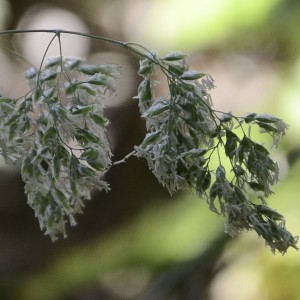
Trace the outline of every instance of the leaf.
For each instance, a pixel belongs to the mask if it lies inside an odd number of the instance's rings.
[[[54,102],[50,104],[50,111],[55,117],[63,119],[67,119],[68,115],[68,113],[65,107],[60,103],[59,103],[52,101]]]
[[[34,92],[33,95],[34,100],[37,101],[38,101],[41,96],[42,96],[43,92],[40,86],[37,86],[37,87]]]
[[[24,132],[28,129],[30,128],[30,118],[29,120],[28,116],[25,115],[22,119],[22,122],[19,122],[19,130],[20,132]]]
[[[180,77],[186,70],[187,66],[182,64],[179,64],[175,62],[175,63],[171,61],[169,61],[168,64],[168,68],[170,72],[175,74],[175,75]]]
[[[217,182],[224,182],[226,176],[226,172],[224,167],[221,165],[219,165],[216,171],[216,176]]]
[[[198,171],[197,177],[196,188],[197,192],[201,195],[208,189],[211,183],[211,173],[206,169],[201,169],[199,173]]]
[[[58,136],[58,132],[57,131],[54,127],[50,127],[45,133],[44,137],[43,138],[44,143],[47,145],[51,144],[55,140],[56,140]]]
[[[247,202],[248,200],[248,199],[246,195],[239,187],[235,186],[234,185],[234,190],[236,195],[240,201],[241,202]]]
[[[247,114],[244,118],[244,119],[246,123],[250,123],[250,122],[254,121],[257,114],[255,113],[251,113]]]
[[[238,166],[233,167],[233,171],[236,177],[238,177],[244,175],[246,172],[243,168],[237,165]]]
[[[60,56],[56,57],[52,57],[48,58],[48,61],[46,65],[45,64],[45,68],[47,68],[59,65],[59,63],[60,65],[62,61],[62,57]]]
[[[78,69],[79,71],[85,74],[92,75],[93,75],[97,73],[101,72],[101,70],[102,68],[97,65],[93,64],[83,64],[78,67]]]
[[[257,143],[253,143],[255,151],[256,151],[265,156],[269,155],[270,154],[268,150],[263,146],[262,145]]]
[[[81,82],[77,80],[73,80],[67,84],[65,90],[66,95],[73,95],[81,83]]]
[[[104,169],[104,165],[102,164],[100,160],[89,160],[88,162],[90,166],[96,170],[101,171]]]
[[[38,123],[44,127],[47,127],[48,123],[48,119],[45,115],[41,115],[38,120]]]
[[[278,133],[279,131],[278,129],[268,124],[262,122],[256,121],[256,125],[257,123],[261,129],[262,128],[268,132],[273,132]]]
[[[250,139],[245,136],[244,136],[240,143],[240,145],[237,149],[237,154],[239,161],[239,162],[241,165],[245,157],[245,154],[250,152],[253,143]]]
[[[18,108],[18,112],[21,114],[24,114],[22,113],[26,112],[26,108],[28,108],[27,105],[28,107],[28,102],[26,100],[28,99],[24,99],[21,103]],[[28,112],[28,109],[27,110]]]
[[[284,220],[284,218],[281,214],[265,205],[255,205],[255,207],[258,213],[262,214],[266,216],[272,220],[278,221],[283,220]]]
[[[164,57],[163,56],[163,60],[170,61],[176,61],[181,60],[187,56],[181,52],[171,52],[169,53]]]
[[[12,99],[8,97],[1,96],[0,99],[0,104],[5,103],[9,103],[9,104],[13,102],[13,99]]]
[[[155,101],[152,106],[143,114],[143,117],[152,117],[162,113],[163,112],[169,109],[170,103],[169,105],[169,101]]]
[[[38,70],[35,68],[32,67],[30,68],[29,69],[25,71],[25,78],[30,79],[34,78],[38,73]]]
[[[76,184],[76,183],[80,178],[81,177],[79,171],[79,165],[80,163],[78,159],[75,155],[72,155],[70,161],[70,167],[69,165],[70,172],[70,176],[73,181],[74,179],[74,184]]]
[[[217,196],[220,201],[222,197],[222,188],[218,182],[217,181],[213,183],[210,189],[210,192],[209,196],[211,200],[210,207],[213,211],[217,211],[215,207],[213,206],[213,202]]]
[[[263,184],[260,184],[256,182],[252,181],[250,182],[246,182],[248,183],[252,190],[257,191],[264,191],[265,188]]]
[[[40,74],[40,75],[39,79],[41,83],[45,83],[43,82],[48,81],[56,78],[58,74],[56,74],[58,73],[49,69],[44,69]]]
[[[211,172],[207,171],[207,172],[204,179],[202,186],[203,191],[207,190],[209,187],[211,183]]]
[[[152,102],[153,94],[152,82],[151,79],[147,79],[149,78],[145,79],[140,83],[140,84],[138,88],[138,94],[137,98],[139,99],[139,104],[143,113],[144,109],[148,109],[150,106]]]
[[[161,133],[161,130],[158,130],[154,132],[147,133],[144,140],[142,141],[142,145],[145,146],[146,146],[156,141],[159,137]]]
[[[10,117],[4,124],[4,126],[8,126],[6,127],[13,125],[11,124],[15,124],[18,119],[19,119],[20,115],[16,113]]]
[[[57,159],[63,161],[63,163],[67,163],[68,162],[70,158],[70,154],[64,146],[60,144],[58,144],[56,148],[55,157]]]
[[[9,140],[12,140],[16,133],[16,131],[18,126],[15,122],[14,124],[11,124],[9,128]]]
[[[89,161],[96,160],[98,158],[99,154],[98,150],[94,148],[86,148],[83,153],[80,157],[82,159]]]
[[[52,97],[56,90],[56,88],[54,87],[52,87],[48,89],[43,92],[43,96],[44,98],[48,98]]]
[[[232,120],[233,116],[230,114],[223,114],[220,120],[220,121],[224,123],[229,122]]]
[[[260,121],[264,123],[274,123],[279,121],[280,119],[277,118],[271,115],[267,114],[260,114],[255,116],[255,120]]]
[[[58,144],[56,148],[54,157],[53,161],[54,169],[54,175],[57,179],[61,170],[62,165],[66,165],[68,164],[70,159],[70,155],[68,151],[60,144]]]
[[[225,154],[230,158],[231,158],[235,155],[236,151],[235,151],[237,147],[237,144],[239,140],[238,136],[236,134],[229,130],[226,130],[226,137],[225,150]]]
[[[90,114],[90,117],[94,120],[96,124],[102,127],[106,127],[105,126],[108,122],[108,120],[103,116],[94,114]]]
[[[71,69],[79,68],[77,67],[84,61],[80,58],[66,58],[65,60],[65,64],[66,68]]]
[[[180,77],[180,79],[185,80],[194,80],[199,79],[205,76],[205,74],[203,73],[199,73],[198,71],[188,70],[190,71],[185,71]]]
[[[78,167],[78,172],[80,176],[80,178],[85,179],[86,179],[90,180],[94,175],[95,174],[93,170],[87,166],[82,164],[79,164]]]
[[[67,197],[64,192],[56,188],[52,188],[51,191],[51,193],[54,199],[57,203],[57,204],[62,205],[64,209],[70,210],[70,206],[68,202],[67,201]]]
[[[92,133],[86,130],[81,128],[78,128],[77,127],[75,136],[77,141],[82,145],[86,145],[90,143],[95,143],[95,144],[99,143],[99,138]]]
[[[84,84],[80,84],[79,83],[78,88],[85,91],[89,94],[93,96],[97,95],[97,93],[95,89],[89,84],[87,83],[82,83]]]
[[[178,125],[177,120],[173,117],[175,116],[171,116],[168,121],[167,128],[168,132],[174,132],[176,131],[177,123]]]
[[[153,69],[154,65],[153,61],[148,59],[144,59],[140,61],[140,66],[138,72],[138,73],[140,76],[149,77]]]
[[[77,69],[81,72],[88,75],[93,75],[97,73],[101,73],[108,76],[115,78],[116,78],[115,74],[119,74],[120,72],[120,66],[116,64],[80,64]]]
[[[40,215],[44,215],[49,202],[48,198],[44,196],[40,193],[37,193],[35,196],[36,210],[37,208],[37,210]]]
[[[88,83],[97,85],[110,86],[111,84],[109,82],[108,77],[102,74],[98,74],[98,73],[90,77],[87,81]]]
[[[92,105],[75,105],[77,106],[73,106],[71,110],[72,115],[85,115],[91,111],[93,110],[94,106]]]
[[[22,163],[22,169],[21,167],[22,176],[27,176],[32,177],[33,173],[33,165],[31,161],[31,157],[29,156],[25,157],[25,158]]]

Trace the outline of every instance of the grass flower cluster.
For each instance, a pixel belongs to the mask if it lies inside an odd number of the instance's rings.
[[[214,110],[210,92],[214,87],[214,81],[211,76],[189,69],[187,56],[180,52],[171,52],[163,57],[134,43],[125,43],[101,37],[66,31],[39,31],[55,34],[44,53],[46,54],[54,38],[60,39],[62,34],[75,34],[116,44],[140,57],[140,66],[138,73],[142,78],[136,96],[141,114],[145,120],[147,133],[144,139],[122,162],[132,155],[146,159],[150,169],[162,185],[172,194],[182,190],[190,190],[207,201],[210,210],[225,217],[225,231],[234,236],[245,230],[253,230],[267,242],[273,252],[285,253],[289,247],[297,248],[297,239],[286,229],[283,216],[268,206],[266,198],[272,194],[272,187],[278,180],[279,171],[277,163],[273,161],[268,150],[250,137],[251,127],[258,127],[262,133],[270,135],[273,141],[273,146],[277,146],[288,126],[280,119],[267,114],[249,113],[242,117],[238,117],[231,113],[224,113]],[[115,81],[120,75],[120,67],[114,64],[88,64],[81,58],[64,57],[60,47],[60,56],[42,61],[39,68],[29,68],[25,73],[30,89],[28,93],[18,100],[0,96],[0,151],[7,163],[22,162],[21,170],[29,205],[33,208],[43,230],[54,239],[60,234],[66,235],[66,223],[76,224],[75,215],[82,212],[84,201],[91,198],[91,192],[94,188],[109,191],[109,184],[102,179],[105,172],[112,166],[110,145],[106,133],[108,121],[103,113],[103,98],[116,92]],[[157,75],[158,71],[166,78],[168,89],[167,94],[157,96]],[[0,34],[28,33],[36,31],[7,31]]]

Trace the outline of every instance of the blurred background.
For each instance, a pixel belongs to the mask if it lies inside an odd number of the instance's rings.
[[[298,252],[292,249],[284,256],[274,255],[254,233],[246,232],[234,240],[224,234],[223,219],[210,212],[205,202],[191,194],[178,194],[171,198],[165,190],[158,185],[143,160],[132,158],[127,163],[114,166],[105,177],[113,189],[109,194],[93,193],[93,200],[86,205],[84,214],[77,218],[78,225],[68,230],[69,237],[53,243],[41,231],[33,212],[27,204],[18,166],[11,168],[0,162],[0,299],[7,300],[118,300],[177,300],[181,299],[194,300],[300,300],[300,260]],[[300,2],[295,0],[101,0],[74,1],[70,0],[0,0],[0,29],[59,29],[73,30],[128,41],[133,41],[164,54],[170,50],[188,52],[191,68],[209,74],[215,79],[217,88],[211,93],[216,109],[241,115],[247,112],[270,113],[284,120],[291,126],[279,149],[273,150],[273,156],[280,166],[281,179],[269,201],[270,206],[276,209],[286,217],[288,229],[295,235],[300,235],[300,203],[299,199],[300,159],[300,36]],[[114,62],[122,65],[122,76],[118,83],[118,96],[107,100],[106,111],[111,123],[109,133],[115,160],[119,160],[131,151],[142,140],[145,133],[144,123],[139,116],[135,97],[140,79],[137,75],[138,59],[124,50],[110,44],[81,37],[62,35],[63,55],[82,56],[93,62]],[[38,66],[52,35],[33,33],[4,36],[0,38],[0,92],[16,99],[28,91],[23,73],[31,65]],[[58,48],[55,42],[49,51],[48,56],[58,55]],[[263,142],[263,136],[257,136],[257,140]]]

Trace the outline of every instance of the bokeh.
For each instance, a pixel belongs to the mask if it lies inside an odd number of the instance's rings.
[[[109,194],[95,193],[77,221],[77,226],[68,229],[68,238],[53,242],[40,231],[38,222],[26,201],[20,176],[20,166],[8,167],[0,160],[0,299],[9,300],[181,300],[295,300],[300,299],[300,260],[298,251],[290,250],[284,256],[274,255],[254,233],[246,232],[233,239],[224,234],[224,220],[210,211],[204,200],[188,193],[179,193],[172,197],[157,183],[143,160],[130,158],[127,163],[114,166],[105,176],[112,189]],[[136,42],[163,55],[169,50],[182,51],[188,54],[191,68],[211,75],[215,79],[216,87],[212,92],[215,109],[242,115],[248,112],[269,113],[285,120],[289,125],[289,131],[278,148],[270,151],[280,167],[281,179],[268,203],[285,216],[287,228],[295,235],[300,235],[300,203],[299,199],[300,165],[300,41],[299,37],[300,19],[300,2],[296,0],[112,0],[87,0],[83,1],[61,0],[42,1],[34,0],[0,0],[0,30],[15,29],[64,29],[99,35],[119,40]],[[121,159],[140,143],[145,133],[144,123],[139,114],[135,97],[140,79],[137,74],[139,59],[116,45],[81,37],[62,35],[62,48],[64,55],[85,57],[90,62],[113,62],[122,65],[122,75],[118,82],[118,95],[106,102],[106,113],[110,121],[109,134],[115,161]],[[38,67],[52,35],[39,33],[27,33],[0,37],[0,93],[17,98],[28,92],[23,72],[32,65]],[[47,56],[59,55],[58,45],[54,43],[48,51]],[[267,141],[263,135],[256,135],[259,142]]]

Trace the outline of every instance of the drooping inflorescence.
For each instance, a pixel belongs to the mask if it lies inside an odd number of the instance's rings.
[[[248,114],[243,117],[237,117],[230,113],[221,114],[213,109],[209,90],[215,87],[213,80],[209,75],[189,70],[185,55],[173,52],[162,58],[153,52],[141,61],[139,73],[143,79],[139,87],[138,96],[141,113],[146,121],[148,132],[141,145],[136,147],[136,155],[147,159],[149,167],[157,178],[172,194],[178,190],[188,189],[207,199],[210,209],[226,218],[225,231],[234,236],[245,230],[254,230],[264,238],[273,251],[277,250],[283,254],[290,246],[296,248],[297,238],[292,236],[284,227],[284,217],[269,207],[265,199],[272,193],[271,188],[278,180],[279,171],[277,163],[271,159],[269,151],[262,145],[251,139],[250,130],[251,126],[259,126],[261,133],[268,133],[272,138],[275,146],[285,133],[287,126],[282,120],[267,114]],[[168,95],[155,97],[155,74],[158,70],[162,71],[167,78],[168,86]],[[230,164],[228,173],[223,165],[223,161]],[[255,193],[257,200],[249,197],[249,192]]]
[[[55,34],[47,49],[56,36],[60,40],[60,33],[76,34],[116,44],[141,57],[138,73],[142,78],[136,95],[141,114],[145,120],[147,132],[143,141],[128,155],[121,162],[133,155],[146,159],[150,169],[162,185],[172,194],[180,190],[190,190],[207,201],[210,209],[226,218],[225,231],[234,236],[245,230],[255,230],[259,236],[263,237],[273,252],[285,253],[289,247],[297,248],[297,239],[286,229],[283,216],[268,206],[266,199],[272,192],[272,187],[278,180],[279,169],[277,163],[273,161],[268,150],[262,145],[253,140],[250,134],[252,127],[257,127],[261,132],[270,135],[273,141],[273,146],[277,146],[280,139],[284,136],[287,126],[282,120],[268,114],[249,113],[240,118],[231,113],[223,113],[214,109],[209,90],[214,89],[214,81],[211,76],[189,69],[186,55],[180,52],[171,52],[163,57],[136,44],[126,43],[80,33],[64,31],[46,31]],[[50,59],[44,64],[44,57],[40,68],[30,68],[25,73],[30,89],[23,97],[16,99],[0,96],[0,151],[7,163],[21,162],[22,166],[21,170],[29,205],[33,208],[43,230],[54,239],[61,233],[66,237],[65,224],[76,225],[75,215],[81,213],[84,201],[91,198],[91,191],[95,188],[108,191],[110,186],[103,179],[103,174],[112,166],[110,145],[106,133],[108,121],[104,115],[103,106],[103,98],[116,92],[115,81],[120,75],[120,67],[115,64],[88,64],[82,58],[64,57],[62,55]],[[157,96],[157,75],[159,71],[166,79],[168,89],[166,94]]]
[[[95,65],[86,64],[83,60],[76,58],[55,57],[50,59],[44,67],[40,70],[33,68],[28,69],[25,74],[31,88],[30,92],[20,99],[15,100],[5,97],[0,98],[1,152],[7,162],[22,161],[22,167],[21,171],[24,182],[29,205],[33,208],[42,228],[54,240],[59,232],[65,234],[65,223],[69,220],[71,224],[75,224],[74,215],[81,212],[84,199],[90,199],[90,193],[93,188],[101,190],[109,190],[108,184],[100,178],[111,165],[111,152],[106,133],[106,126],[107,120],[103,114],[103,99],[106,94],[115,92],[114,82],[119,73],[119,66],[111,64]]]

